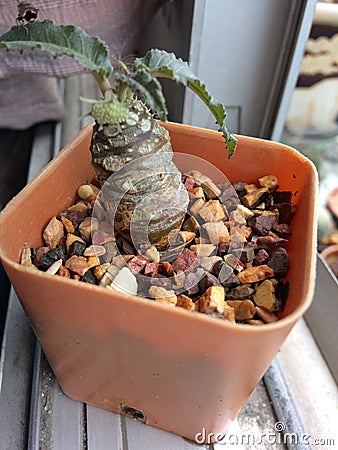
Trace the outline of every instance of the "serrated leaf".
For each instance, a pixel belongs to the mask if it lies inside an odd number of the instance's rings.
[[[197,79],[186,62],[179,58],[178,59],[174,53],[169,53],[163,50],[156,49],[152,49],[142,58],[137,58],[134,63],[134,71],[142,69],[153,74],[153,76],[160,76],[167,77],[174,80],[178,83],[187,86],[189,82]]]
[[[48,52],[55,57],[65,55],[73,58],[85,69],[94,72],[104,79],[108,78],[111,73],[112,69],[109,59],[107,46],[100,39],[95,36],[89,36],[85,31],[78,27],[71,25],[58,25],[52,21],[35,21],[37,22],[12,27],[11,30],[0,37],[0,48],[5,48],[10,51],[23,51],[27,49],[38,49],[44,52]]]
[[[172,79],[178,83],[189,88],[201,98],[215,118],[219,127],[219,131],[222,132],[226,142],[228,151],[228,158],[230,158],[235,151],[237,140],[228,129],[225,121],[226,117],[226,111],[224,105],[215,100],[207,90],[205,84],[200,81],[193,73],[186,62],[181,59],[176,57],[173,53],[169,53],[163,50],[152,49],[142,58],[136,58],[134,65],[134,72],[136,73],[141,70],[149,73],[154,77],[164,77]]]
[[[134,92],[139,94],[150,109],[157,114],[160,120],[165,121],[167,117],[167,111],[165,103],[165,100],[161,86],[157,79],[148,72],[140,68],[140,69],[133,73],[127,74],[115,74],[115,79],[125,84]]]
[[[222,132],[226,142],[228,151],[228,159],[232,156],[236,148],[237,140],[232,134],[229,130],[226,124],[226,120],[227,114],[224,105],[215,100],[209,93],[206,88],[205,84],[199,81],[200,80],[197,80],[189,82],[188,87],[201,98],[201,99],[207,106],[216,119],[216,122],[219,126],[219,131]]]

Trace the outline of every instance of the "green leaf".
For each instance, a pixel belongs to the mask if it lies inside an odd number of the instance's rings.
[[[112,70],[106,45],[98,38],[94,36],[89,36],[85,31],[78,27],[71,25],[58,25],[52,21],[35,21],[37,22],[12,27],[11,30],[0,37],[0,48],[5,48],[11,51],[23,51],[27,49],[39,49],[44,52],[48,52],[55,57],[65,55],[73,58],[85,69],[91,71],[104,79],[108,78]]]
[[[178,83],[187,86],[190,81],[198,79],[193,73],[186,62],[181,59],[176,57],[174,53],[169,53],[163,50],[152,49],[142,58],[137,58],[134,63],[134,71],[141,69],[145,70],[155,76],[160,76],[167,77],[174,80]]]
[[[136,58],[133,69],[135,74],[141,70],[149,73],[154,77],[164,77],[169,78],[191,89],[206,105],[215,118],[219,127],[219,131],[222,132],[226,142],[228,151],[228,158],[230,158],[235,151],[237,140],[228,129],[225,121],[226,117],[226,111],[224,105],[215,100],[210,94],[206,88],[205,84],[200,81],[193,73],[186,62],[181,59],[176,57],[173,53],[169,53],[163,50],[153,49],[148,52],[143,58]]]
[[[228,151],[228,159],[232,156],[236,148],[237,140],[229,130],[226,124],[226,111],[224,105],[215,100],[209,93],[206,88],[205,84],[199,81],[200,80],[196,80],[189,83],[188,87],[201,98],[201,99],[207,106],[216,119],[216,122],[219,126],[219,131],[222,132],[226,142]]]
[[[160,120],[165,121],[167,118],[167,111],[165,103],[165,100],[161,86],[157,79],[148,72],[142,69],[138,69],[136,72],[128,74],[115,73],[115,79],[125,84],[134,92],[140,94],[143,100],[152,111],[157,114]]]

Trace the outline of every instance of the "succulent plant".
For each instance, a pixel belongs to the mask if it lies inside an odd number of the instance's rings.
[[[0,37],[0,47],[12,51],[37,50],[50,53],[55,57],[65,55],[74,59],[86,70],[92,73],[99,85],[103,99],[91,100],[92,106],[91,113],[95,121],[90,148],[92,156],[92,163],[101,184],[110,183],[112,195],[104,201],[106,210],[114,212],[109,220],[114,221],[115,230],[126,238],[131,240],[130,232],[131,220],[133,220],[134,234],[143,235],[146,226],[149,241],[160,249],[166,248],[169,232],[178,229],[183,221],[188,201],[188,197],[180,179],[180,174],[172,162],[172,151],[169,134],[156,118],[165,121],[167,117],[167,111],[161,86],[157,78],[162,77],[169,78],[190,89],[201,98],[214,116],[219,128],[225,139],[228,157],[232,155],[236,146],[236,140],[225,124],[226,114],[225,107],[211,96],[204,85],[191,71],[188,64],[171,53],[156,49],[151,50],[142,58],[137,58],[130,71],[122,64],[114,71],[110,62],[108,49],[98,37],[87,35],[81,28],[70,25],[57,25],[52,21],[36,21],[32,23],[17,25]],[[123,191],[123,195],[116,200],[113,193]],[[128,164],[128,170],[120,171]]]

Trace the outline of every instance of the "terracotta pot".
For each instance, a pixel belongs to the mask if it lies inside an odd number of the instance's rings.
[[[222,171],[232,181],[254,182],[263,175],[274,174],[278,177],[281,190],[292,190],[298,211],[293,221],[293,234],[289,247],[291,268],[288,276],[291,288],[286,307],[278,322],[263,326],[249,326],[220,321],[202,314],[192,314],[180,308],[172,309],[140,297],[114,293],[110,290],[25,268],[18,263],[22,247],[25,243],[32,247],[42,245],[41,232],[51,218],[73,202],[77,186],[93,177],[88,148],[91,130],[90,126],[85,129],[16,197],[7,206],[0,216],[0,252],[2,261],[62,389],[71,397],[105,409],[120,413],[135,414],[147,423],[192,439],[204,429],[209,433],[224,433],[257,384],[295,323],[304,313],[311,303],[315,280],[317,175],[312,163],[295,150],[282,144],[240,136],[235,156],[227,161],[222,137],[217,132],[176,124],[165,124],[170,132],[174,151],[195,155],[208,161]]]

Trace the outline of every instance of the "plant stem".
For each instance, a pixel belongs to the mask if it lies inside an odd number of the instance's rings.
[[[118,99],[120,102],[124,102],[126,98],[130,95],[131,92],[129,88],[126,84],[122,83],[118,85],[117,91]]]
[[[97,82],[105,100],[110,100],[112,97],[112,87],[108,79],[105,79],[97,73],[98,72],[93,71],[91,73],[94,77]]]

